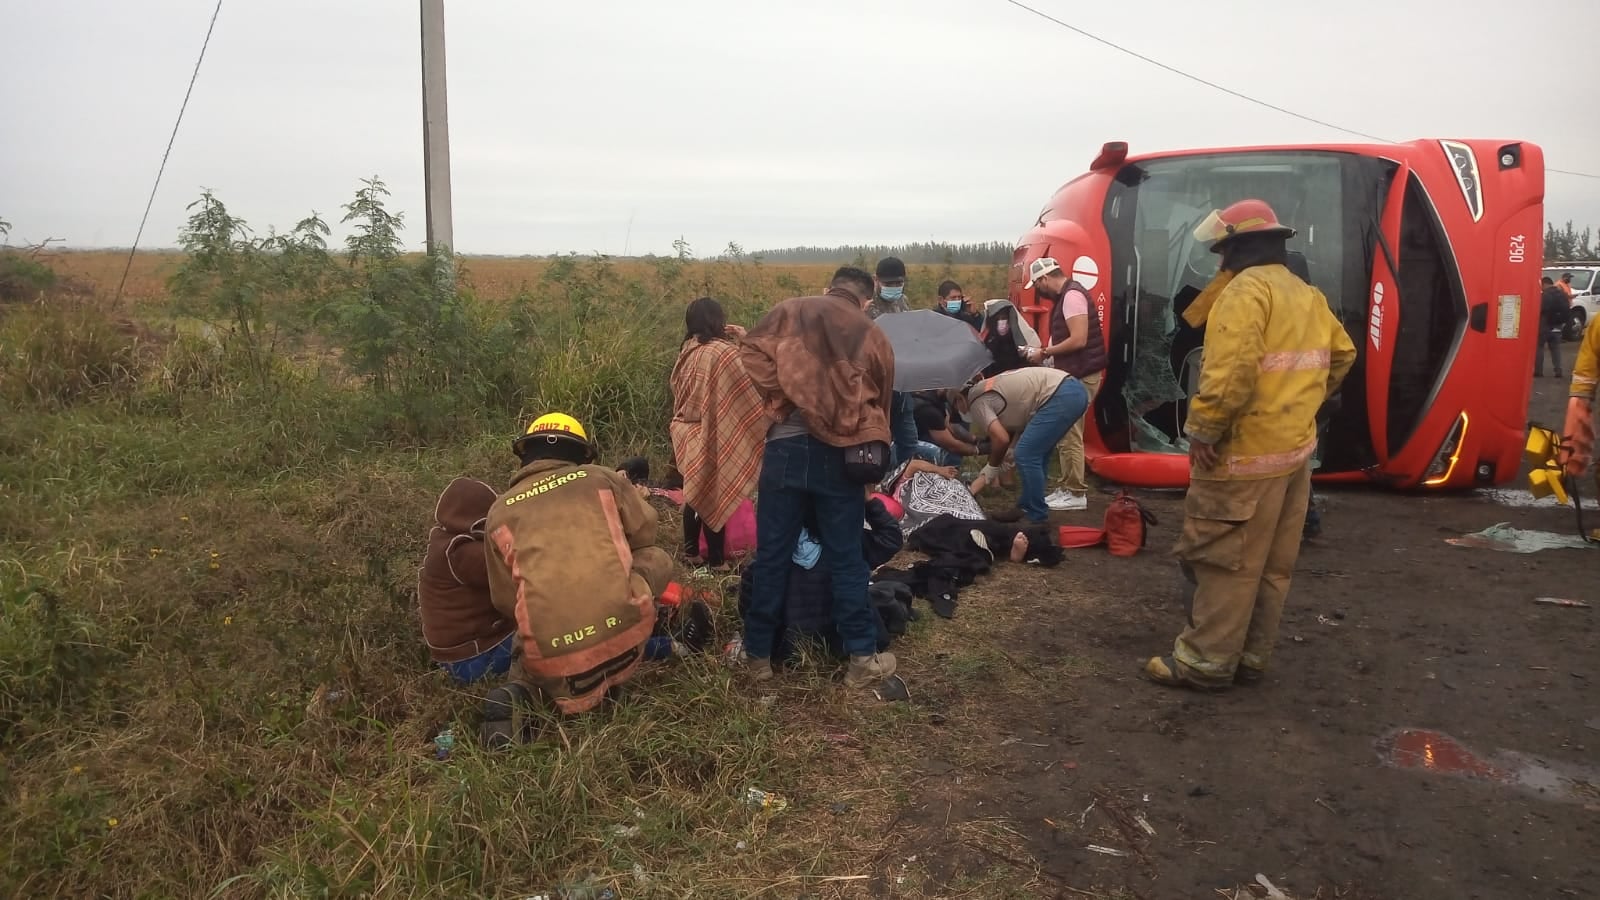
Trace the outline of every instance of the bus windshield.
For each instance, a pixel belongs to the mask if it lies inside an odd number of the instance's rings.
[[[1289,240],[1290,268],[1322,291],[1358,346],[1364,334],[1378,219],[1394,168],[1392,163],[1347,153],[1254,151],[1142,161],[1122,168],[1108,195],[1105,217],[1113,252],[1113,285],[1123,314],[1111,325],[1114,361],[1106,382],[1119,393],[1108,399],[1104,422],[1127,429],[1129,448],[1157,452],[1184,452],[1182,428],[1188,398],[1196,388],[1203,333],[1189,327],[1179,315],[1217,272],[1218,257],[1193,238],[1193,228],[1212,211],[1246,198],[1264,199],[1297,234]],[[1364,416],[1358,416],[1362,435],[1357,441],[1366,444]]]

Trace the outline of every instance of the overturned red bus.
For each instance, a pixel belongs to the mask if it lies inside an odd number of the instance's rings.
[[[1403,144],[1263,147],[1184,151],[1129,157],[1125,143],[1107,143],[1087,173],[1059,189],[1015,250],[1010,277],[1010,297],[1044,335],[1050,306],[1023,287],[1031,260],[1052,255],[1090,292],[1112,359],[1085,430],[1090,470],[1115,482],[1148,487],[1183,487],[1189,478],[1183,429],[1188,399],[1196,385],[1202,336],[1176,315],[1216,274],[1217,257],[1193,239],[1193,227],[1212,211],[1244,198],[1265,199],[1298,234],[1289,243],[1291,267],[1323,292],[1359,349],[1358,360],[1341,389],[1320,443],[1318,477],[1324,481],[1373,481],[1395,487],[1459,487],[1505,483],[1516,476],[1524,443],[1536,337],[1543,224],[1544,163],[1541,148],[1527,142],[1421,140]]]

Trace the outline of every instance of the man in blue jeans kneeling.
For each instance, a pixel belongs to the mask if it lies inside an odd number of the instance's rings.
[[[989,464],[982,472],[991,482],[1000,475],[999,467],[1010,450],[1022,485],[1019,505],[1024,516],[1033,523],[1047,521],[1050,510],[1045,495],[1048,462],[1057,445],[1086,412],[1090,398],[1082,382],[1058,369],[1033,366],[1004,372],[976,383],[955,398],[957,409],[971,420],[973,435],[990,438]]]
[[[785,300],[748,331],[739,352],[771,418],[758,485],[756,554],[752,572],[752,598],[744,619],[745,666],[751,681],[765,681],[773,676],[771,661],[793,556],[808,509],[813,511],[823,562],[831,574],[833,619],[849,661],[844,683],[852,687],[868,686],[895,672],[894,655],[877,652],[877,628],[867,591],[870,573],[862,553],[861,529],[865,514],[866,475],[847,471],[846,449],[871,442],[889,443],[894,361],[889,342],[864,311],[875,295],[873,277],[859,268],[839,268],[824,295]]]

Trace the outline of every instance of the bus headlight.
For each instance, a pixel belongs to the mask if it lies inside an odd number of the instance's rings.
[[[1424,486],[1437,486],[1449,481],[1460,459],[1460,453],[1469,424],[1467,415],[1464,411],[1459,416],[1449,435],[1436,454],[1424,477]]]

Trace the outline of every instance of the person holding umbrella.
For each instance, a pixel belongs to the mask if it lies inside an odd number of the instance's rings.
[[[1087,410],[1090,396],[1082,383],[1061,369],[1033,366],[1005,372],[977,382],[956,396],[956,410],[971,419],[973,433],[990,441],[988,461],[981,474],[986,483],[998,479],[1008,451],[1012,453],[1021,484],[1019,507],[1029,522],[1039,523],[1048,520],[1050,509],[1045,496],[1046,468],[1051,454]]]

